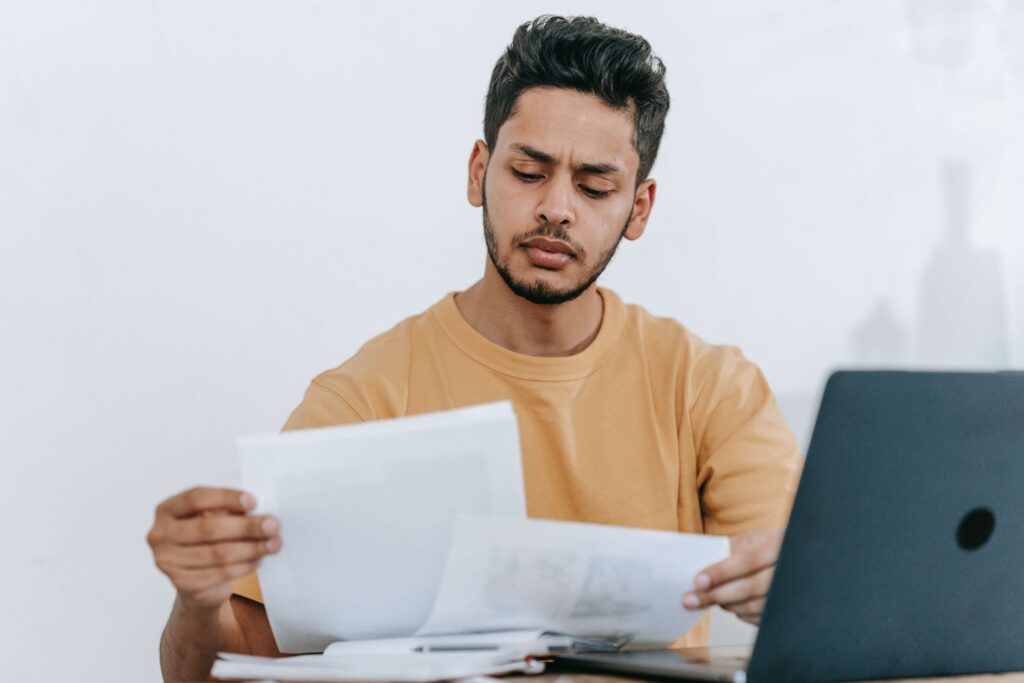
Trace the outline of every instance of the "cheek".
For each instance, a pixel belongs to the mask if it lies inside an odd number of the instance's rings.
[[[628,201],[606,199],[601,202],[594,203],[577,214],[578,223],[592,226],[594,234],[601,234],[607,239],[618,237],[625,225],[630,215],[632,204]]]
[[[530,198],[516,188],[510,188],[496,183],[488,186],[487,197],[488,212],[492,225],[496,232],[503,229],[513,232],[522,232],[534,228],[535,205]]]
[[[500,170],[488,175],[486,184],[488,201],[506,203],[522,197],[525,189],[529,186],[510,177],[504,172]]]

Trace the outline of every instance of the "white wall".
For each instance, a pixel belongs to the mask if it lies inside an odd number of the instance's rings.
[[[2,538],[0,641],[10,679],[155,680],[156,643],[172,594],[143,543],[155,502],[187,485],[235,480],[235,435],[278,429],[312,375],[345,359],[362,341],[480,276],[484,257],[479,214],[464,202],[465,160],[479,129],[489,70],[518,23],[543,12],[588,13],[647,36],[667,64],[673,105],[655,174],[661,183],[654,219],[643,240],[622,248],[603,282],[657,313],[675,316],[707,339],[738,344],[764,368],[800,436],[805,439],[816,394],[829,367],[857,362],[991,366],[1024,361],[1024,243],[1022,239],[1024,3],[908,1],[681,3],[391,3],[0,0],[0,531]],[[938,250],[946,226],[940,170],[948,157],[969,166],[972,189],[965,219],[972,243]],[[963,328],[999,331],[961,335],[951,348],[927,351],[927,339]],[[718,643],[751,636],[719,621]],[[937,322],[921,312],[942,304]],[[978,264],[993,277],[976,280]]]

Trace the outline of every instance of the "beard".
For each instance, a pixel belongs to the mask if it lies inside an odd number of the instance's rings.
[[[575,285],[564,288],[556,288],[540,279],[529,281],[515,277],[510,270],[511,255],[501,258],[494,231],[487,208],[486,196],[482,202],[484,235],[489,258],[502,279],[513,293],[531,303],[542,305],[557,305],[574,300],[589,288],[600,276],[612,259],[632,217],[632,210],[614,243],[600,255],[596,262]],[[585,265],[587,261],[587,252],[572,240],[567,230],[560,225],[543,224],[531,231],[515,235],[510,242],[511,249],[516,250],[519,244],[534,237],[543,237],[563,241],[573,248],[580,263]]]

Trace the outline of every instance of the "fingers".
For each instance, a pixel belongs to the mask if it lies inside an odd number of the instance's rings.
[[[783,534],[782,529],[758,529],[730,538],[731,553],[729,557],[705,569],[694,580],[694,590],[683,596],[683,606],[688,609],[701,609],[716,604],[735,613],[741,618],[752,623],[759,619],[765,597],[770,586]]]
[[[760,616],[764,611],[765,603],[765,598],[755,598],[755,599],[728,605],[722,605],[722,608],[734,614],[738,617],[751,623],[759,622]]]
[[[177,590],[182,604],[205,609],[218,607],[231,597],[232,581],[255,571],[264,557],[281,550],[280,523],[275,517],[266,515],[256,516],[247,514],[257,503],[252,495],[234,489],[198,487],[185,491],[166,500],[157,507],[154,523],[147,537],[157,567],[166,574]]]
[[[727,606],[762,598],[767,595],[770,585],[774,570],[774,566],[769,566],[753,574],[729,581],[706,591],[697,590],[686,594],[683,599],[683,605],[688,609],[698,609],[717,604],[729,609]]]
[[[242,540],[267,540],[276,536],[279,531],[279,523],[274,516],[211,515],[181,520],[171,520],[166,525],[167,535],[174,538],[175,542],[183,545]]]
[[[732,554],[723,561],[705,568],[694,580],[695,589],[699,591],[705,591],[717,586],[749,575],[760,569],[765,565],[760,558],[750,553]]]
[[[252,495],[235,489],[202,487],[195,487],[170,498],[163,502],[157,509],[157,515],[165,514],[178,518],[189,517],[203,512],[221,510],[236,513],[245,513],[255,507],[255,500]]]
[[[754,573],[776,562],[781,541],[781,531],[773,529],[757,529],[731,539],[731,553],[726,559],[703,570],[695,579],[695,587],[699,590],[704,590]]]
[[[193,569],[200,569],[241,563],[256,562],[266,555],[276,553],[281,547],[281,538],[273,538],[266,541],[225,542],[221,543],[186,546],[179,549],[173,554],[166,558],[166,563],[180,568]]]

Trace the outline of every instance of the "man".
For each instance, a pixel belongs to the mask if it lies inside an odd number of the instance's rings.
[[[656,182],[648,176],[657,153],[669,104],[663,66],[644,39],[585,18],[541,17],[520,27],[493,72],[485,106],[484,141],[476,141],[469,158],[468,199],[482,210],[488,257],[482,279],[368,342],[348,362],[315,378],[284,428],[307,428],[420,413],[503,399],[513,400],[519,421],[528,513],[532,516],[731,536],[731,556],[696,576],[696,592],[681,597],[683,610],[718,604],[755,624],[762,610],[799,468],[797,447],[760,372],[734,348],[709,345],[672,320],[656,318],[595,284],[622,238],[635,241],[643,234],[655,200]],[[220,489],[193,489],[161,503],[149,539],[158,564],[179,591],[160,646],[165,680],[205,678],[217,650],[276,654],[254,572],[263,556],[279,551],[286,533],[273,518],[248,515],[255,503],[247,493]],[[706,641],[706,618],[680,642],[696,646]]]

